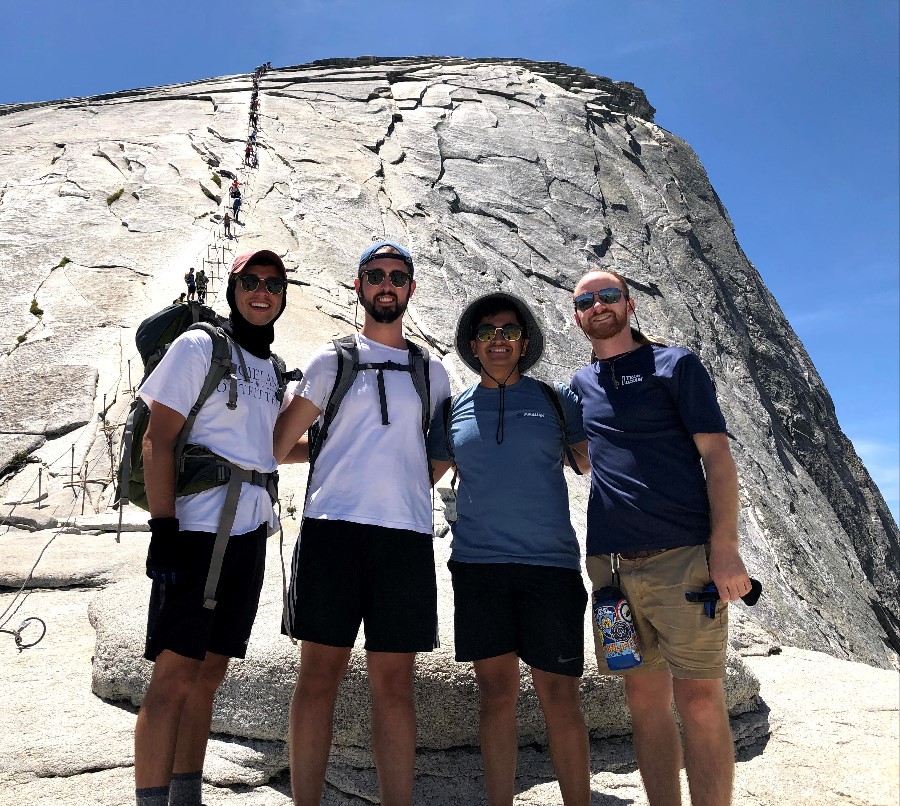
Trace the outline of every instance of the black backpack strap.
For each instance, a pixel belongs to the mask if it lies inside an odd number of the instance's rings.
[[[452,411],[460,395],[456,395],[447,398],[443,401],[442,416],[444,428],[445,440],[445,445],[448,452],[453,463],[453,476],[451,480],[451,491],[455,494],[456,483],[458,476],[458,471],[455,461],[455,454],[450,433],[451,427]]]
[[[327,436],[328,428],[336,416],[341,402],[353,384],[358,370],[359,352],[354,335],[350,335],[333,341],[337,356],[337,372],[334,385],[325,406],[322,416],[322,422],[310,430],[309,459],[310,468],[309,476],[311,479],[313,466]]]
[[[409,363],[409,369],[414,387],[421,401],[422,407],[422,425],[423,437],[427,437],[431,419],[430,392],[430,356],[427,349],[408,341]]]
[[[562,439],[562,450],[570,466],[577,475],[582,475],[568,442],[567,420],[560,392],[557,386],[552,386],[542,381],[538,380],[540,386],[542,391],[554,410],[561,433]]]
[[[179,434],[175,449],[176,468],[179,464],[181,455],[199,411],[222,380],[227,378],[229,382],[229,395],[228,408],[233,410],[236,406],[237,396],[237,388],[236,367],[231,357],[230,339],[223,330],[205,322],[199,322],[191,326],[187,330],[203,330],[212,340],[212,355],[209,369],[198,397],[191,409]]]

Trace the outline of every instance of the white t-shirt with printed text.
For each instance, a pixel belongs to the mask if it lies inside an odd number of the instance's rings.
[[[432,528],[431,489],[421,423],[422,405],[409,371],[383,370],[389,425],[383,425],[375,370],[361,370],[341,403],[315,466],[310,482],[304,517],[340,520],[431,534]],[[332,343],[313,356],[294,392],[323,410],[337,377],[337,354]],[[360,363],[410,363],[408,350],[389,347],[357,334]],[[449,376],[439,359],[431,357],[429,367],[431,415],[450,394]]]
[[[248,378],[244,376],[236,350],[232,344],[232,359],[237,367],[237,407],[233,410],[228,409],[229,381],[222,380],[197,415],[187,442],[204,446],[241,467],[272,473],[277,467],[273,451],[273,431],[280,409],[277,397],[277,378],[271,360],[256,357],[242,350]],[[187,417],[200,392],[212,359],[212,340],[204,331],[187,331],[174,341],[157,367],[140,388],[139,394],[149,406],[155,400]],[[200,493],[176,498],[176,512],[181,530],[217,532],[226,495],[227,484]],[[261,487],[243,483],[232,533],[241,534],[254,530],[262,523],[269,525],[270,533],[279,527],[268,493]]]

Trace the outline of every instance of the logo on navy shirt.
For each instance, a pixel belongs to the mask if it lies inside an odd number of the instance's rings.
[[[619,378],[620,385],[627,385],[639,382],[643,380],[644,375],[624,375]]]
[[[529,412],[520,412],[517,416],[521,418],[526,417],[531,417],[544,418],[545,414],[541,412],[536,412],[533,411]]]

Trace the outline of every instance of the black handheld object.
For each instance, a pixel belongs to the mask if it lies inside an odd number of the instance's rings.
[[[690,591],[685,593],[686,600],[690,602],[703,602],[706,615],[710,618],[714,618],[716,611],[716,604],[720,598],[719,593],[714,583],[710,582],[700,591]],[[762,585],[758,580],[751,578],[751,590],[741,597],[742,601],[749,606],[754,606],[758,601],[762,592]]]
[[[179,524],[178,518],[152,518],[148,521],[151,531],[151,536],[146,563],[146,572],[148,577],[172,584],[176,584],[183,571],[181,567],[180,554]]]

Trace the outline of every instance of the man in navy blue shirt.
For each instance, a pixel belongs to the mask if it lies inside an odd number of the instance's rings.
[[[633,722],[633,742],[650,806],[680,804],[679,772],[682,748],[671,707],[673,696],[683,723],[685,765],[693,806],[723,806],[730,803],[734,768],[733,744],[723,690],[727,636],[727,608],[721,605],[710,619],[701,605],[686,601],[684,594],[714,581],[724,604],[748,593],[752,587],[738,548],[738,492],[737,473],[711,379],[697,357],[686,349],[653,344],[629,326],[635,305],[624,278],[614,271],[596,271],[585,274],[574,289],[575,321],[591,342],[596,360],[573,376],[571,387],[581,399],[591,467],[591,491],[588,508],[587,569],[595,590],[617,582],[630,603],[642,664],[624,672],[626,695]],[[599,627],[593,624],[599,671],[608,674]]]

